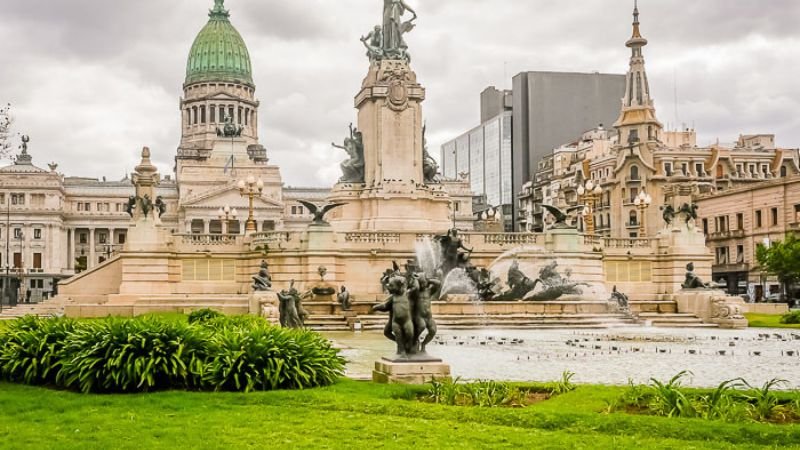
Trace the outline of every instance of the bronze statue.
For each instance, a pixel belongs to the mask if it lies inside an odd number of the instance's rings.
[[[457,228],[448,231],[446,235],[433,237],[439,245],[441,250],[441,266],[443,281],[455,268],[464,268],[469,262],[469,255],[474,251],[464,245],[463,240],[459,237]],[[461,253],[460,250],[463,250],[467,253]]]
[[[350,124],[350,137],[346,138],[342,146],[332,143],[333,147],[345,150],[350,158],[340,165],[343,175],[338,182],[343,183],[364,183],[365,179],[365,171],[364,152],[363,135],[361,131],[354,129],[352,124]]]
[[[361,41],[367,49],[367,55],[371,63],[382,60],[385,55],[383,47],[383,31],[381,26],[377,25],[369,34],[361,37]]]
[[[617,286],[614,286],[611,295],[610,301],[615,303],[621,311],[629,311],[629,300],[628,296],[622,293],[617,290]]]
[[[423,175],[425,184],[433,184],[438,182],[439,165],[431,156],[428,151],[426,133],[427,125],[425,124],[422,131],[423,149]]]
[[[671,205],[666,205],[661,208],[663,212],[662,217],[667,226],[671,226],[676,214],[674,207]]]
[[[415,27],[414,22],[418,17],[415,11],[403,0],[384,0],[383,29],[383,46],[385,57],[389,59],[409,60],[408,47],[403,37],[403,35],[411,31]],[[403,21],[403,17],[407,12],[412,14],[412,18],[407,21]]]
[[[581,205],[569,208],[566,213],[555,207],[554,206],[542,204],[541,206],[545,209],[555,218],[555,222],[552,227],[554,229],[571,229],[576,228],[566,223],[569,219],[568,213],[580,209],[584,209],[584,206]]]
[[[132,217],[134,216],[134,212],[137,206],[137,198],[134,196],[130,196],[126,205],[125,209],[126,213],[127,213]]]
[[[302,308],[302,300],[300,294],[294,286],[294,280],[292,280],[288,291],[284,290],[277,294],[280,301],[279,309],[281,326],[287,328],[303,328],[305,319],[308,317],[308,313]]]
[[[272,281],[271,276],[268,269],[268,263],[264,260],[262,260],[259,271],[258,275],[253,277],[254,282],[253,287],[254,291],[259,292],[263,292],[270,291],[272,287]]]
[[[385,328],[384,334],[397,343],[397,356],[401,358],[407,358],[414,353],[415,344],[414,341],[414,321],[412,315],[412,309],[407,290],[407,281],[405,277],[398,275],[394,275],[388,282],[388,288],[390,296],[384,304],[373,306],[373,311],[389,312],[390,316],[390,321],[387,327],[391,330],[390,334]]]
[[[165,214],[167,210],[167,206],[165,202],[163,200],[162,196],[157,196],[155,203],[155,207],[158,212],[158,217],[160,218]]]
[[[345,286],[341,286],[341,291],[337,297],[338,302],[342,305],[342,309],[345,311],[349,311],[351,308],[351,297]]]
[[[689,263],[686,268],[687,272],[685,276],[685,280],[681,287],[684,289],[710,289],[710,285],[704,282],[694,273],[695,267],[693,263]]]
[[[241,137],[244,128],[242,126],[238,126],[234,125],[232,116],[226,113],[223,120],[224,124],[223,128],[217,128],[217,135],[220,137]]]
[[[418,275],[415,291],[409,293],[409,296],[412,300],[413,305],[414,327],[414,342],[419,344],[419,353],[425,354],[427,345],[433,340],[437,332],[437,326],[432,313],[432,301],[436,300],[441,290],[441,281],[434,279],[429,279],[424,275]],[[420,342],[422,333],[428,331],[424,339]]]
[[[153,209],[153,204],[151,199],[149,195],[145,194],[143,198],[140,199],[141,206],[141,210],[144,218],[146,219],[149,214]]]
[[[680,208],[679,213],[684,214],[687,227],[692,221],[696,221],[698,218],[698,212],[699,206],[693,203],[692,204],[686,203]]]
[[[312,224],[314,226],[329,226],[328,222],[324,221],[324,216],[329,212],[334,209],[345,205],[345,203],[340,203],[328,204],[321,208],[315,204],[302,200],[298,200],[298,202],[307,208],[314,217]]]

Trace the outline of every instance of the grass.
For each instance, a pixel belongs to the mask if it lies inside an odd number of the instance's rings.
[[[414,401],[427,387],[386,386],[350,381],[343,381],[331,387],[304,391],[282,391],[250,394],[166,392],[143,395],[87,395],[0,383],[0,438],[3,448],[51,448],[66,449],[117,448],[121,449],[162,448],[425,448],[446,449],[491,448],[659,449],[800,448],[800,427],[669,418],[606,412],[610,403],[626,392],[622,387],[584,386],[526,408],[462,408]]]
[[[745,315],[749,322],[749,326],[755,328],[775,328],[796,329],[800,329],[800,324],[782,324],[780,321],[783,315],[754,314],[745,314]]]

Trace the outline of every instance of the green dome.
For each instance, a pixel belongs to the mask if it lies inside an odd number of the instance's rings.
[[[237,82],[253,86],[252,69],[249,53],[244,41],[239,33],[229,21],[229,13],[224,7],[224,0],[215,0],[215,5],[209,14],[210,18],[208,24],[200,31],[191,48],[187,64],[186,85],[201,82]]]

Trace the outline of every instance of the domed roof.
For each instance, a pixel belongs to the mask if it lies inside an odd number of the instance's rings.
[[[240,34],[229,21],[230,14],[224,7],[224,0],[215,0],[215,5],[209,14],[210,18],[208,23],[200,32],[196,38],[190,51],[187,64],[187,72],[185,84],[220,81],[241,83],[253,86],[251,60],[245,43]]]

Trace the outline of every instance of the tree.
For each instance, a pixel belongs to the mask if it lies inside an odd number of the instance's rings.
[[[9,155],[12,143],[11,142],[12,135],[11,131],[11,127],[13,123],[13,118],[11,114],[11,104],[8,104],[0,108],[0,159],[7,158]]]
[[[781,284],[782,288],[782,295],[784,299],[788,293],[788,288],[800,279],[800,240],[794,234],[790,234],[783,242],[775,242],[769,247],[760,244],[757,249],[756,256],[758,262],[762,270],[767,272],[776,276]]]

